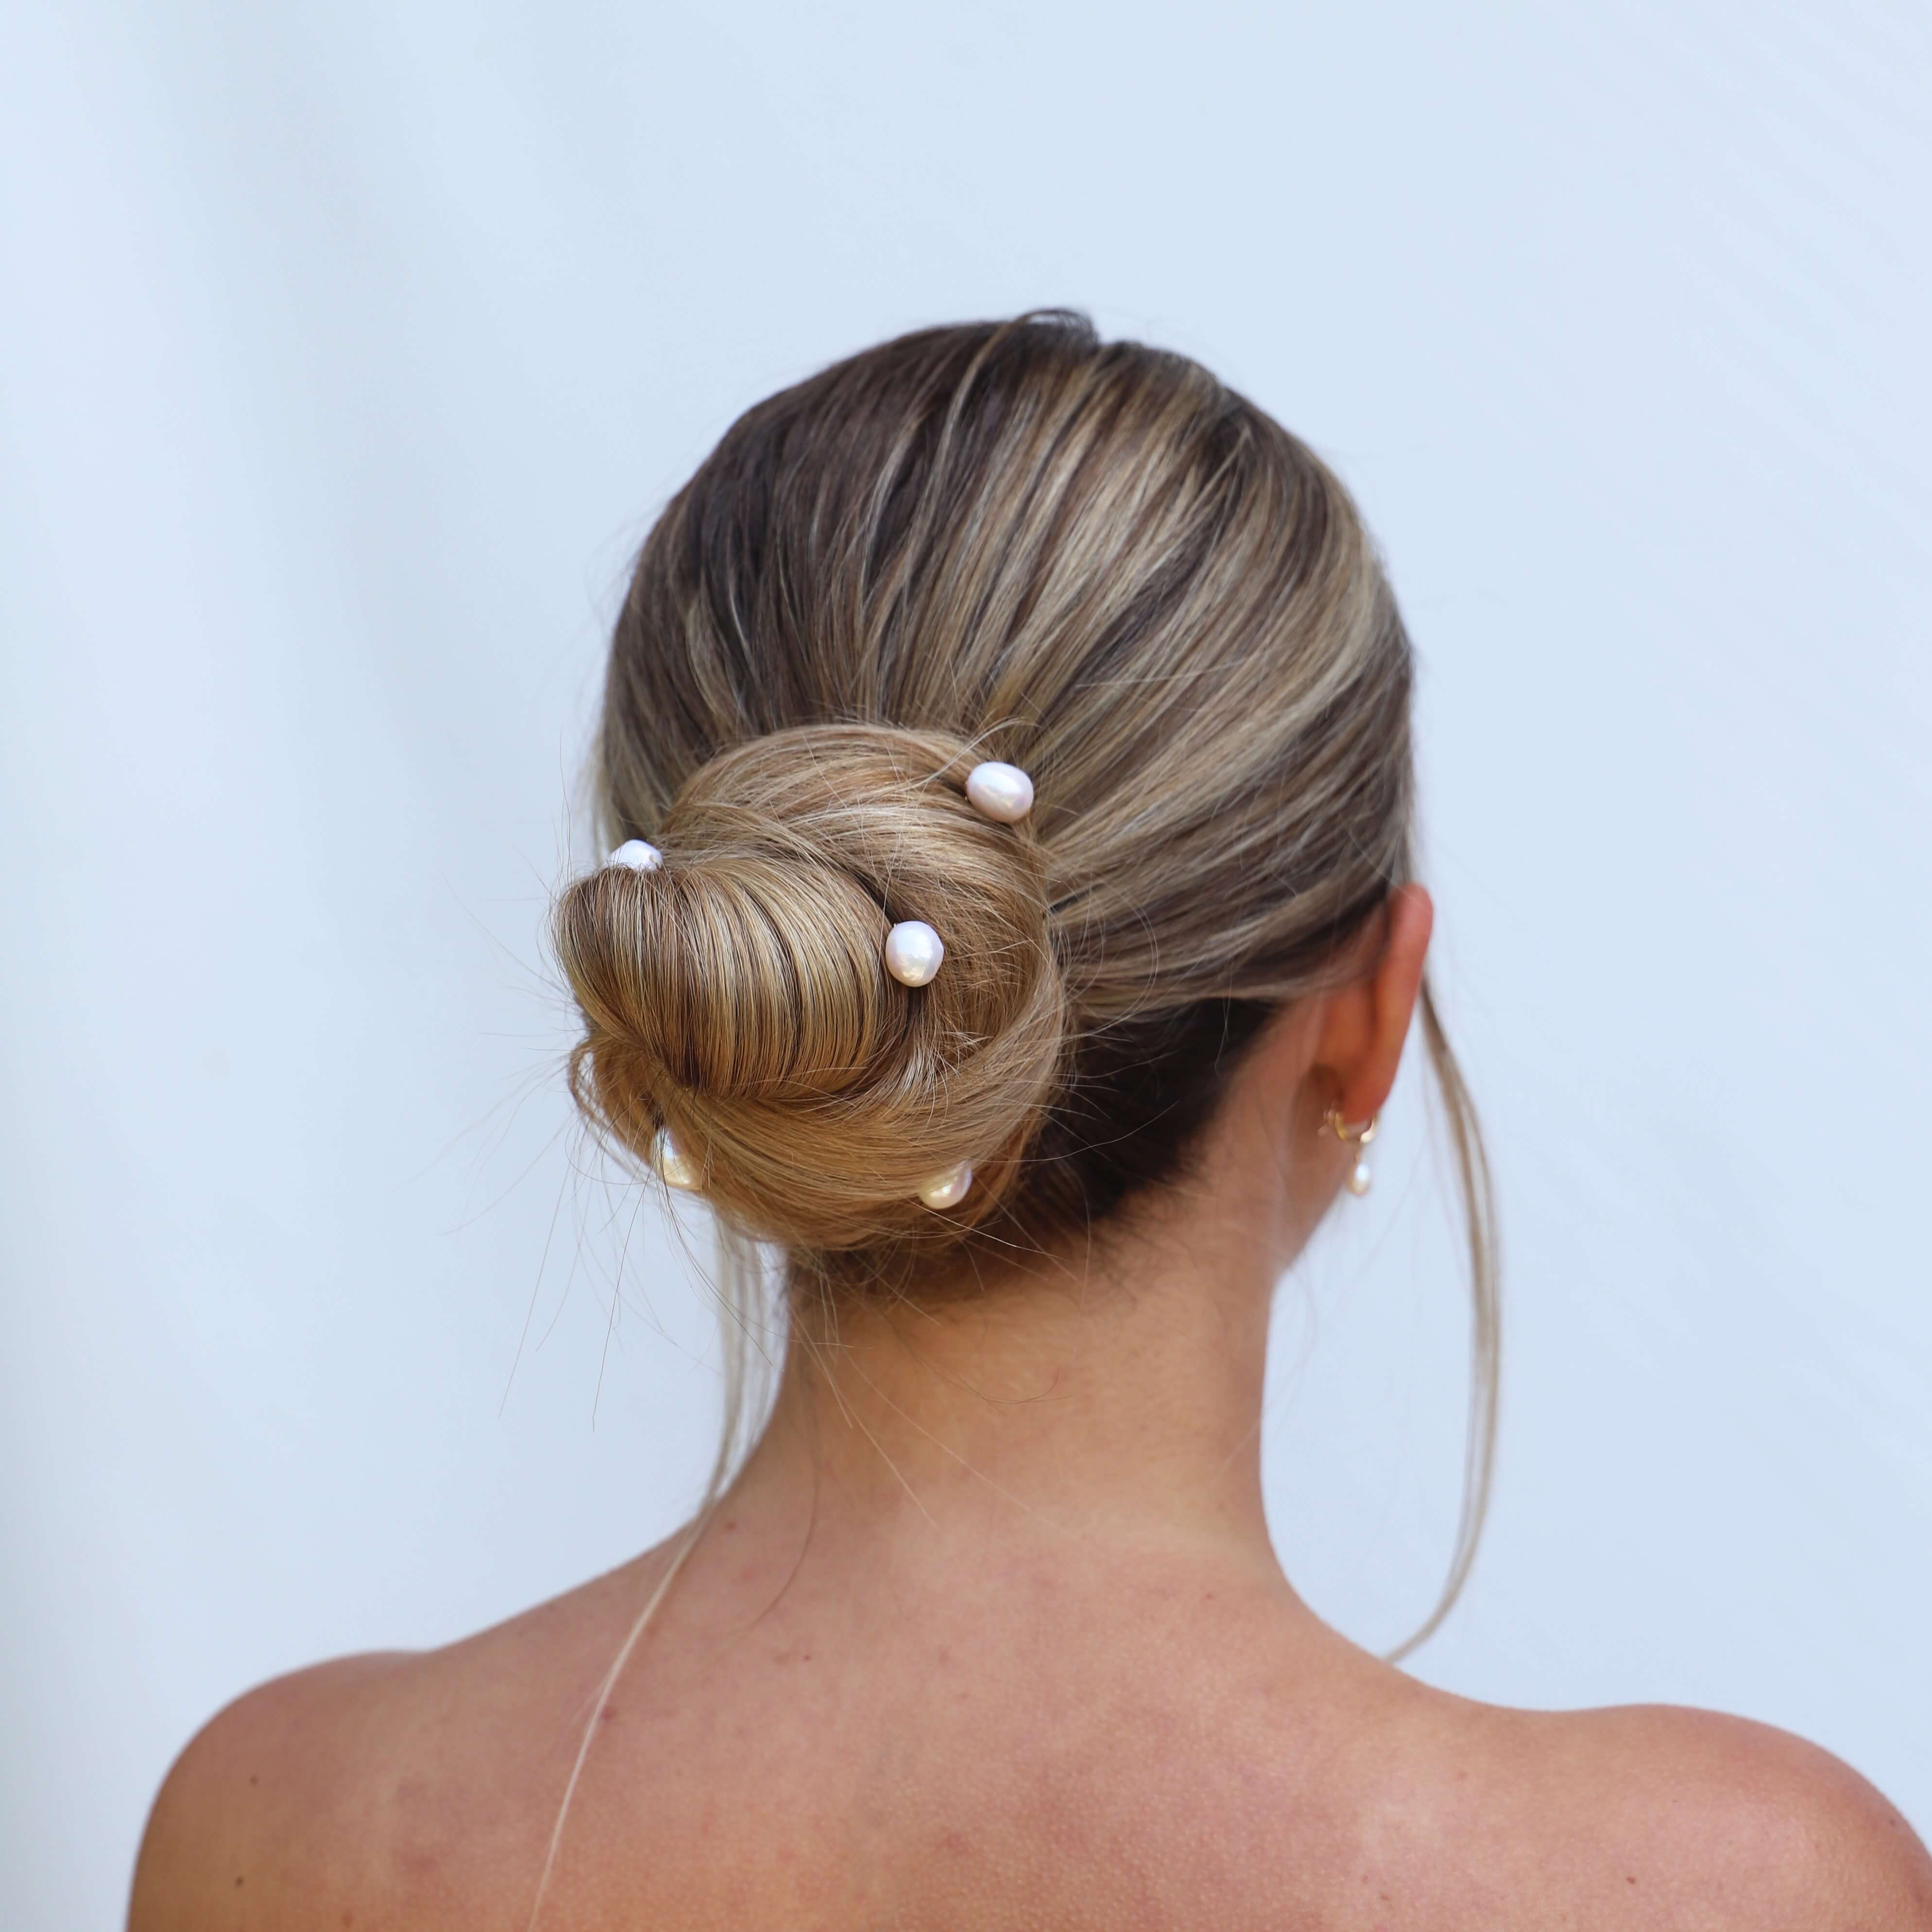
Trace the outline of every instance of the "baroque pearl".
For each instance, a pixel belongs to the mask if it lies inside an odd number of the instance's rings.
[[[917,1190],[919,1199],[930,1209],[941,1210],[952,1208],[964,1198],[970,1189],[974,1173],[970,1163],[964,1162],[927,1180]]]
[[[695,1190],[702,1184],[702,1172],[698,1163],[678,1147],[668,1126],[658,1126],[650,1142],[650,1156],[651,1166],[668,1186],[686,1191]]]
[[[884,964],[893,978],[910,988],[926,986],[936,976],[944,957],[944,946],[935,929],[922,920],[908,920],[894,924],[887,935],[884,950]]]
[[[1358,1160],[1347,1178],[1346,1184],[1349,1193],[1358,1198],[1365,1196],[1370,1190],[1372,1179],[1372,1172],[1366,1160]]]
[[[970,803],[983,815],[998,822],[1011,824],[1024,818],[1034,807],[1034,789],[1028,775],[1019,767],[1004,762],[989,761],[978,764],[968,776],[965,788]]]
[[[659,869],[662,862],[662,854],[656,847],[641,839],[630,839],[617,847],[608,856],[606,865],[648,872]]]

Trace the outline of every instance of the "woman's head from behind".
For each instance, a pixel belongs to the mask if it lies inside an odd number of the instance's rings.
[[[566,890],[556,919],[560,953],[586,1021],[572,1084],[596,1126],[638,1156],[667,1129],[726,1226],[783,1247],[793,1287],[822,1306],[845,1294],[968,1292],[990,1268],[1082,1239],[1184,1169],[1235,1068],[1270,1016],[1342,970],[1412,862],[1412,651],[1375,548],[1348,494],[1324,464],[1267,415],[1188,359],[1132,343],[1102,344],[1083,319],[1058,314],[920,332],[853,357],[752,408],[734,425],[650,530],[614,634],[600,739],[601,814],[610,840],[648,839],[663,855],[656,870],[606,867]],[[1423,1027],[1446,1100],[1470,1219],[1479,1373],[1460,1569],[1466,1566],[1487,1470],[1494,1326],[1487,1200],[1474,1120],[1425,989]],[[988,820],[967,801],[968,773],[988,759],[1028,772],[1036,802],[1018,825]],[[881,963],[889,928],[917,919],[943,938],[945,962],[930,985],[903,986]],[[968,1164],[964,1197],[934,1210],[921,1186]]]
[[[1270,1010],[1318,983],[1412,865],[1409,645],[1370,541],[1342,486],[1294,438],[1191,362],[1132,344],[1103,345],[1075,317],[926,331],[855,357],[753,409],[735,425],[652,530],[616,632],[602,733],[602,812],[613,838],[650,838],[666,855],[662,872],[597,873],[567,893],[558,922],[565,963],[592,1024],[578,1060],[579,1090],[598,1121],[634,1150],[667,1124],[724,1213],[787,1247],[802,1276],[905,1289],[944,1275],[949,1247],[1037,1246],[1094,1224],[1184,1161],[1233,1064]],[[1032,776],[1037,803],[1018,827],[984,820],[965,802],[965,776],[983,759],[1010,760]],[[946,964],[931,986],[902,988],[880,966],[887,928],[917,918],[943,935]],[[976,1176],[965,1199],[937,1216],[917,1198],[919,1182],[964,1162]]]

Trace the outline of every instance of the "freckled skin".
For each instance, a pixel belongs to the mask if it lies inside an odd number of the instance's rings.
[[[1907,1832],[1850,1774],[1793,1739],[1703,1714],[1650,1708],[1549,1717],[1493,1711],[1430,1692],[1281,1609],[1263,1582],[1201,1597],[1197,1551],[1084,1548],[1082,1564],[1048,1545],[1012,1553],[986,1576],[907,1564],[872,1576],[866,1606],[854,1606],[842,1567],[802,1570],[777,1601],[702,1571],[650,1639],[597,1737],[542,1923],[561,1928],[1095,1928],[1700,1926],[1932,1926],[1932,1899]],[[136,1932],[170,1926],[521,1928],[586,1707],[660,1556],[446,1652],[331,1665],[254,1693],[194,1749],[192,1829],[248,1868],[248,1892],[136,1910]],[[253,1755],[270,1768],[258,1786],[233,1774]]]
[[[1396,896],[1382,952],[1360,980],[1282,1016],[1239,1073],[1192,1180],[1140,1207],[1104,1244],[957,1304],[851,1316],[825,1369],[793,1360],[767,1434],[700,1539],[598,1718],[538,1923],[550,1932],[1546,1932],[1556,1927],[1795,1932],[1932,1932],[1932,1862],[1898,1814],[1843,1764],[1785,1734],[1714,1714],[1652,1707],[1550,1714],[1499,1709],[1440,1694],[1360,1651],[1320,1622],[1288,1586],[1267,1539],[1256,1448],[1271,1291],[1341,1185],[1350,1155],[1318,1127],[1336,1093],[1351,1120],[1374,1112],[1393,1080],[1427,934],[1426,911]],[[262,1687],[219,1715],[184,1754],[157,1802],[136,1874],[130,1932],[525,1932],[558,1810],[602,1680],[676,1547],[674,1543],[509,1622],[437,1652],[348,1658]]]

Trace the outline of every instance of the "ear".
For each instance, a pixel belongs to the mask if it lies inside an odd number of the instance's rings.
[[[1315,1043],[1310,1072],[1323,1078],[1348,1124],[1364,1121],[1382,1109],[1393,1086],[1419,993],[1433,920],[1432,901],[1421,886],[1410,883],[1394,889],[1366,937],[1368,962],[1358,976],[1328,994]]]

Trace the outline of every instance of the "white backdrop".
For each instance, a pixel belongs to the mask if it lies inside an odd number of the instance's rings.
[[[344,1648],[441,1642],[631,1554],[679,1518],[700,1480],[716,1403],[706,1308],[662,1238],[572,1172],[556,1064],[568,1032],[539,947],[622,562],[651,513],[740,407],[826,360],[908,326],[1060,302],[1204,358],[1332,457],[1384,541],[1423,657],[1426,812],[1450,1005],[1495,1142],[1510,1264],[1505,1419],[1493,1526],[1464,1607],[1414,1667],[1471,1694],[1536,1704],[1694,1700],[1790,1725],[1840,1751],[1932,1830],[1932,1407],[1927,1184],[1928,574],[1932,20],[1909,0],[1598,0],[1585,6],[1016,4],[208,4],[23,0],[0,30],[0,803],[7,890],[0,973],[0,1920],[22,1932],[113,1924],[145,1805],[171,1755],[216,1705],[262,1676]],[[1345,1630],[1386,1644],[1427,1605],[1454,1521],[1465,1334],[1450,1236],[1412,1088],[1386,1137],[1382,1184],[1286,1288],[1267,1449],[1270,1506],[1291,1576]]]

